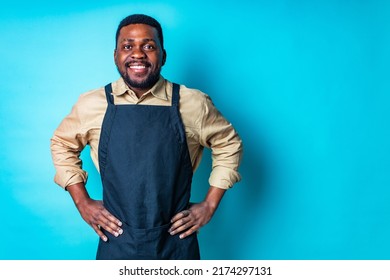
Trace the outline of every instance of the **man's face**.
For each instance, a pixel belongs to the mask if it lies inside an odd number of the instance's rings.
[[[121,76],[122,76],[127,85],[138,94],[143,93],[152,88],[159,78],[161,69],[165,62],[166,53],[161,46],[157,31],[155,28],[145,24],[130,24],[130,25],[123,27],[120,31],[117,43],[117,47],[114,54],[115,63]]]

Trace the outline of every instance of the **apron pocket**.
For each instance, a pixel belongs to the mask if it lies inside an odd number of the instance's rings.
[[[97,259],[106,259],[149,260],[180,259],[184,260],[189,259],[199,259],[199,248],[196,233],[189,236],[184,239],[180,239],[178,235],[171,236],[168,232],[171,224],[166,224],[162,226],[148,229],[140,229],[132,228],[125,224],[123,224],[123,234],[118,237],[115,237],[110,234],[105,232],[109,238],[108,242],[100,241],[97,255]]]

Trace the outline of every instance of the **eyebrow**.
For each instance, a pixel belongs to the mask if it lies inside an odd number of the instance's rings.
[[[145,43],[148,42],[152,42],[156,43],[156,40],[155,40],[151,38],[147,38],[140,40]],[[130,38],[125,38],[120,42],[134,42],[137,40]]]

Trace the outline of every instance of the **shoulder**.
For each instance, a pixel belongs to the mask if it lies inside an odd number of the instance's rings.
[[[208,108],[213,106],[211,99],[207,94],[197,89],[191,88],[186,87],[185,85],[181,85],[180,90],[180,107],[183,112],[189,112],[193,116],[197,116],[201,118],[209,110]]]
[[[76,120],[81,123],[83,128],[88,129],[92,127],[98,127],[102,121],[107,107],[107,103],[105,95],[104,87],[100,87],[86,92],[80,95],[77,101],[74,105],[70,114],[68,118]]]
[[[200,129],[203,120],[205,116],[209,111],[209,107],[213,107],[210,97],[205,93],[197,89],[191,88],[184,85],[180,85],[180,104],[179,106],[183,121],[186,127],[194,127]]]
[[[191,110],[192,114],[199,114],[199,117],[203,117],[211,112],[218,111],[209,95],[197,89],[189,88],[181,84],[180,95],[180,101],[181,99],[180,105],[187,110]]]
[[[188,87],[184,85],[180,85],[180,100],[184,103],[190,102],[192,106],[203,106],[206,101],[211,99],[208,95],[201,91],[197,89],[189,88]]]
[[[104,87],[100,87],[80,94],[79,98],[77,102],[83,105],[86,105],[91,101],[103,99],[107,99],[105,98],[105,94]]]
[[[85,112],[98,110],[104,108],[106,108],[107,104],[104,87],[100,87],[83,93],[79,96],[78,100],[75,106],[77,109]]]

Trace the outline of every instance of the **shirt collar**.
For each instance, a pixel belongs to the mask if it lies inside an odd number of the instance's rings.
[[[168,100],[168,98],[165,85],[165,80],[161,75],[160,77],[156,84],[147,92],[143,95],[151,94],[155,97],[164,100]],[[127,93],[136,95],[135,94],[127,85],[124,81],[122,77],[116,81],[112,83],[112,90],[113,90],[112,94],[115,96],[120,96]]]

